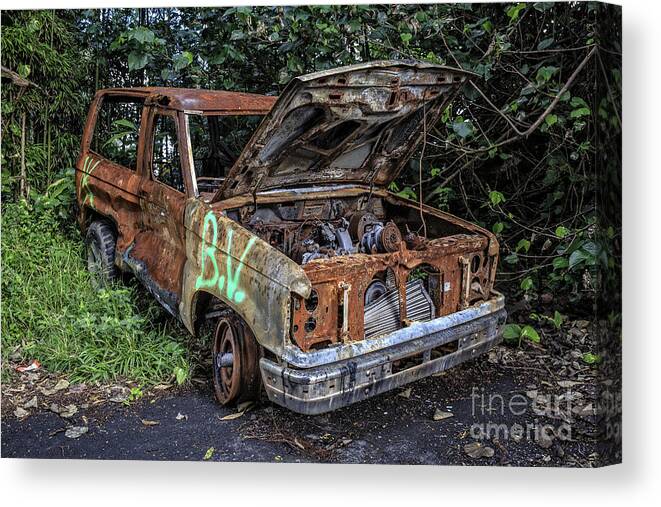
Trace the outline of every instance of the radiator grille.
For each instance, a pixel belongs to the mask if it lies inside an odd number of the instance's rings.
[[[388,291],[376,300],[365,306],[365,314],[364,325],[366,339],[390,333],[400,328],[399,291],[395,288]],[[412,321],[427,321],[433,319],[435,314],[435,308],[432,300],[425,288],[422,281],[418,279],[407,283],[406,288],[407,318]]]

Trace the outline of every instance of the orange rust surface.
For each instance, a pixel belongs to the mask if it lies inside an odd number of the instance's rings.
[[[340,256],[308,263],[303,268],[319,296],[319,301],[326,301],[313,311],[309,311],[303,301],[296,304],[293,318],[292,335],[299,346],[305,351],[321,344],[360,340],[364,339],[364,300],[365,290],[376,275],[390,268],[394,271],[398,288],[404,287],[411,271],[423,265],[429,265],[439,272],[441,289],[435,298],[436,316],[442,316],[455,312],[473,302],[477,298],[462,300],[461,294],[463,270],[460,258],[466,255],[479,255],[481,270],[474,275],[485,279],[482,267],[486,268],[482,261],[483,255],[479,253],[487,248],[488,240],[485,236],[469,235],[456,235],[426,242],[425,250],[409,250],[404,246],[400,251],[388,254],[357,254],[350,256]],[[349,319],[347,336],[341,336],[341,317],[337,310],[343,302],[343,283],[349,284]],[[317,324],[313,332],[306,331],[305,324],[311,317]],[[402,304],[402,320],[406,321],[405,297],[399,297]],[[446,283],[450,285],[451,290],[442,290]]]

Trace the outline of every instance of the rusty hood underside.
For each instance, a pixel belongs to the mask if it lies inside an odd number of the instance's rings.
[[[216,201],[269,189],[327,184],[340,182],[384,186],[393,181],[412,154],[422,137],[425,123],[431,126],[470,74],[464,71],[427,63],[400,61],[378,61],[309,74],[292,80],[248,143],[215,196]]]

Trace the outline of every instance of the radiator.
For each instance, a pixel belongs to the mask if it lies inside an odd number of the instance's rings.
[[[390,333],[400,328],[401,322],[399,304],[399,291],[395,288],[390,290],[374,301],[365,306],[364,326],[365,330],[365,338],[370,338]],[[418,279],[408,282],[406,286],[406,298],[407,318],[411,321],[427,321],[433,319],[435,315],[435,307],[431,298],[423,285],[423,281]]]

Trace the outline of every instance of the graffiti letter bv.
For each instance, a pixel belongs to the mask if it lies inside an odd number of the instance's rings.
[[[225,274],[221,273],[216,257],[218,232],[217,217],[210,211],[205,215],[202,235],[203,243],[201,251],[201,272],[196,281],[195,288],[211,288],[217,285],[220,292],[225,290],[227,298],[238,304],[245,300],[245,291],[238,289],[243,262],[247,254],[256,240],[255,236],[251,237],[238,260],[238,265],[234,269],[232,248],[233,234],[233,229],[228,228],[226,235],[226,244],[227,248]],[[205,273],[206,262],[210,262],[212,266],[212,272],[210,277],[206,278]],[[211,229],[211,237],[207,236]]]

